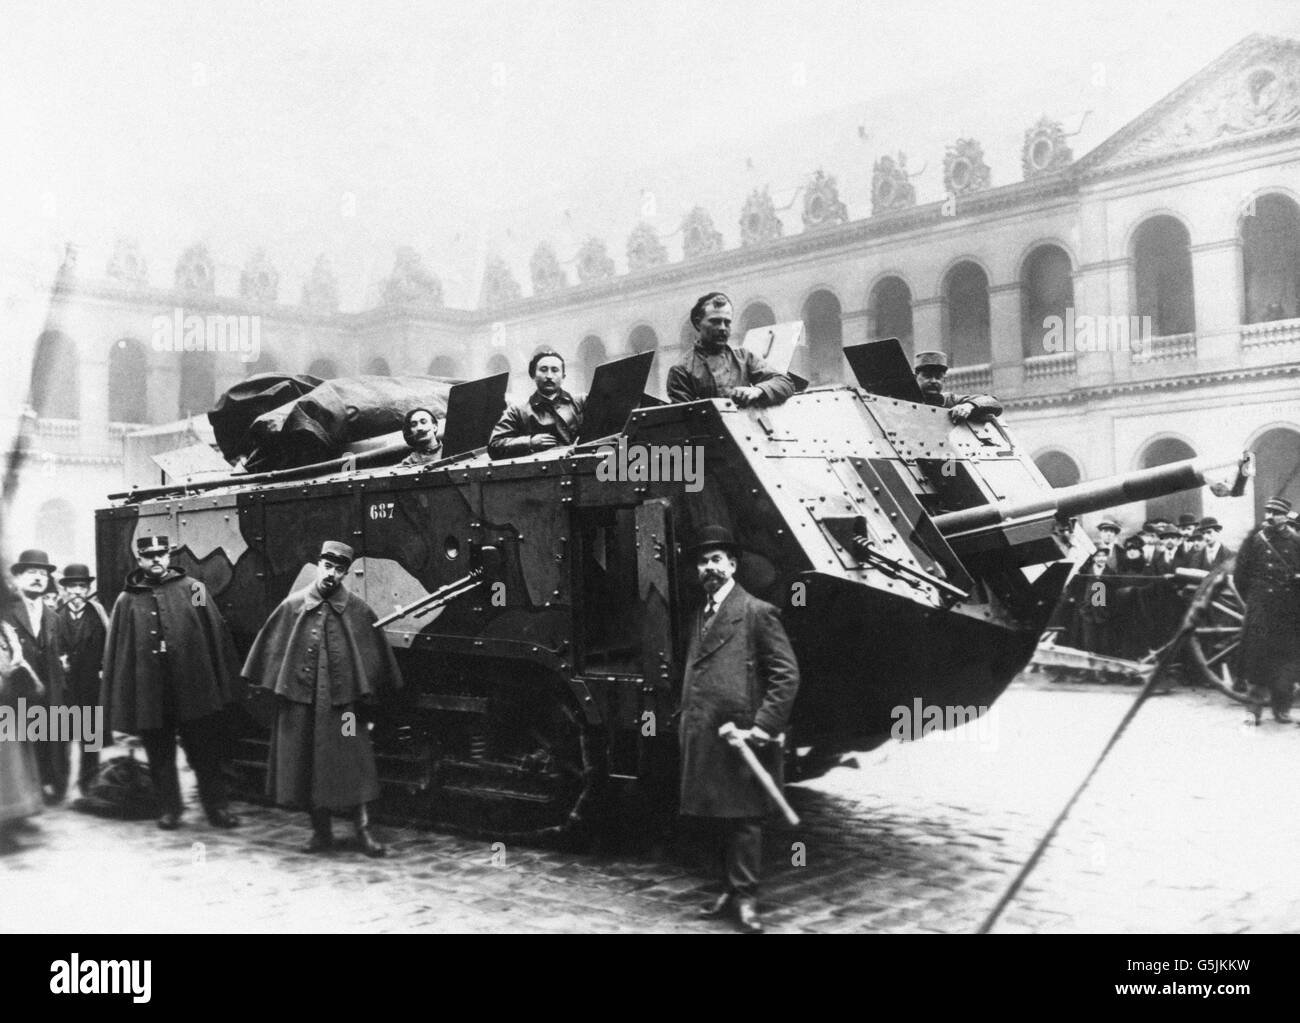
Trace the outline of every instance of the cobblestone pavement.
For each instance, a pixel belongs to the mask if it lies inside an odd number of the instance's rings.
[[[667,932],[729,929],[696,921],[693,910],[715,890],[712,878],[677,855],[608,857],[492,843],[410,829],[377,828],[391,844],[390,859],[373,861],[347,849],[319,858],[298,852],[308,836],[305,815],[245,805],[245,828],[214,832],[197,811],[191,782],[186,827],[168,834],[149,822],[111,822],[60,808],[44,813],[22,852],[0,857],[0,931]],[[768,832],[763,903],[770,930],[791,932],[970,932],[977,927],[1069,796],[1130,704],[1136,690],[1115,686],[1067,687],[1028,680],[1015,683],[986,720],[916,743],[890,744],[789,793],[804,823]],[[1181,689],[1146,704],[998,925],[997,931],[1276,931],[1300,929],[1300,890],[1294,865],[1300,792],[1291,775],[1300,761],[1300,729],[1269,723],[1248,727],[1245,712],[1216,694]]]

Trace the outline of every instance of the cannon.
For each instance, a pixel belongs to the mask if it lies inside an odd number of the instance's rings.
[[[307,581],[322,539],[343,539],[359,552],[348,583],[376,609],[409,683],[401,701],[383,709],[374,728],[386,816],[488,834],[534,836],[597,824],[628,798],[670,809],[676,786],[676,717],[686,639],[699,600],[694,566],[681,555],[706,523],[728,526],[743,549],[737,578],[749,591],[780,607],[803,674],[787,740],[793,767],[806,777],[890,738],[900,707],[988,709],[1029,660],[1072,566],[1062,559],[1064,517],[1204,484],[1208,467],[1186,462],[1055,492],[1000,421],[953,424],[945,410],[849,385],[805,390],[777,408],[739,408],[727,398],[634,409],[619,433],[520,458],[492,462],[481,447],[420,467],[343,460],[273,478],[241,477],[122,495],[96,514],[98,572],[106,601],[115,598],[141,534],[167,534],[178,548],[172,562],[204,580],[244,653],[275,604]],[[268,697],[253,692],[241,708],[242,738],[237,764],[246,794],[260,793],[265,760]]]

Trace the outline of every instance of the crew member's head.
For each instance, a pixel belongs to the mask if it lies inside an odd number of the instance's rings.
[[[565,362],[563,357],[552,349],[547,348],[536,353],[529,362],[529,374],[535,384],[537,392],[545,397],[552,397],[560,391],[565,377]]]
[[[439,449],[440,444],[436,433],[438,421],[436,415],[429,409],[421,407],[412,409],[406,413],[403,423],[403,437],[407,445],[414,451],[422,453],[431,453]]]
[[[1264,507],[1266,522],[1275,529],[1282,529],[1286,526],[1292,506],[1289,500],[1279,497],[1275,497],[1267,500]]]
[[[948,368],[948,359],[945,353],[936,351],[918,352],[914,361],[916,381],[926,402],[930,404],[941,405],[943,401],[943,384]]]
[[[64,570],[59,582],[68,603],[75,612],[80,612],[88,598],[93,578],[90,574],[87,566],[83,564],[69,564]]]
[[[730,337],[732,324],[732,304],[726,295],[720,292],[710,292],[700,297],[692,308],[690,314],[691,325],[697,331],[700,343],[706,348],[719,349],[726,345]]]
[[[353,548],[346,544],[338,541],[324,541],[316,565],[316,584],[321,593],[327,595],[335,591],[341,585],[354,558]]]
[[[32,549],[24,551],[10,569],[16,587],[24,596],[31,600],[39,599],[46,593],[50,580],[50,575],[57,567],[50,563],[45,551]]]
[[[712,596],[735,575],[738,562],[739,549],[730,531],[724,527],[711,525],[701,528],[698,541],[692,549],[695,555],[698,578],[704,591]]]
[[[170,544],[167,536],[142,536],[136,540],[136,554],[138,565],[152,578],[161,578],[170,567]]]

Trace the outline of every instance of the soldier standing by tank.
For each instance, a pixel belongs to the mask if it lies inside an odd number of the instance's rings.
[[[85,564],[68,564],[59,580],[66,598],[58,613],[61,646],[64,652],[69,704],[93,711],[99,707],[102,662],[107,634],[107,616],[99,602],[89,599],[90,585],[94,580]],[[84,797],[99,765],[99,751],[87,751],[83,738],[77,786]]]
[[[331,817],[337,811],[352,815],[359,847],[367,856],[382,857],[387,850],[370,833],[366,805],[381,794],[367,722],[358,715],[359,707],[402,685],[399,669],[385,635],[374,627],[378,618],[370,607],[344,586],[343,579],[354,558],[353,548],[341,542],[327,541],[321,546],[313,584],[288,596],[272,614],[255,639],[243,670],[244,678],[273,691],[279,699],[268,762],[267,792],[279,805],[309,810],[314,831],[306,851],[322,852],[332,847]]]
[[[511,458],[559,446],[568,446],[576,441],[581,431],[586,398],[570,394],[562,386],[565,375],[565,361],[559,353],[548,348],[535,354],[529,362],[529,374],[535,385],[535,391],[526,402],[508,406],[493,430],[488,443],[488,454],[492,459]]]
[[[1253,699],[1261,706],[1267,692],[1274,720],[1290,724],[1294,682],[1300,673],[1300,541],[1286,524],[1291,502],[1281,498],[1271,498],[1265,504],[1265,524],[1246,539],[1237,557],[1233,581],[1247,605],[1242,637],[1242,668]]]
[[[977,423],[985,422],[1001,414],[1003,409],[998,399],[990,395],[976,394],[959,396],[943,390],[944,379],[948,370],[948,358],[944,352],[931,351],[918,353],[914,362],[916,379],[924,400],[928,404],[948,409],[950,419],[954,422],[961,422],[968,419]]]
[[[721,726],[734,721],[743,740],[771,755],[774,778],[780,783],[782,738],[799,685],[798,666],[776,608],[749,595],[734,579],[740,549],[727,529],[706,525],[694,547],[698,576],[707,600],[694,620],[687,653],[680,724],[681,757],[681,814],[713,820],[723,846],[725,891],[701,913],[709,919],[733,910],[742,930],[754,934],[763,931],[757,905],[763,818],[769,811],[767,796],[742,759],[718,733]]]
[[[681,403],[714,398],[729,398],[738,406],[768,406],[784,403],[795,391],[795,384],[787,374],[778,373],[758,355],[743,348],[729,347],[732,319],[732,305],[726,295],[720,292],[710,292],[697,300],[690,313],[690,321],[698,336],[692,349],[668,371],[666,390],[669,403]]]
[[[41,699],[49,709],[65,706],[67,698],[58,616],[43,601],[55,568],[43,550],[25,550],[10,569],[20,597],[3,612],[3,619],[13,626],[21,645],[22,659],[39,680],[45,692]],[[70,772],[70,749],[68,743],[50,736],[37,744],[37,757],[46,803],[53,805],[65,798]]]
[[[223,749],[228,740],[224,710],[234,699],[238,668],[237,654],[225,622],[203,583],[170,564],[170,545],[167,536],[141,536],[136,542],[138,567],[129,574],[112,610],[104,654],[100,701],[105,708],[111,731],[138,735],[145,747],[154,788],[162,807],[157,826],[172,831],[180,825],[184,805],[176,763],[177,737],[195,774],[201,802],[212,827],[235,828],[240,820],[229,812],[227,788],[222,769]]]

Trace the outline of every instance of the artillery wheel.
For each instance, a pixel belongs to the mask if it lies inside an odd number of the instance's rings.
[[[1183,624],[1189,628],[1187,643],[1191,659],[1203,681],[1237,702],[1253,706],[1242,684],[1240,654],[1245,614],[1245,603],[1238,592],[1232,578],[1233,560],[1229,560],[1212,571],[1202,582],[1193,596]]]

